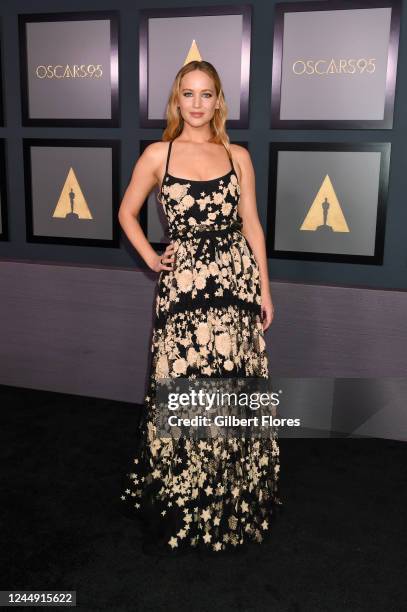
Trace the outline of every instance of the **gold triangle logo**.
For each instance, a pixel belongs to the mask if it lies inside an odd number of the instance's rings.
[[[331,181],[329,175],[326,175],[314,200],[299,230],[314,231],[350,232],[349,228],[340,205]]]
[[[56,206],[52,216],[55,218],[65,218],[73,216],[82,219],[91,219],[93,218],[76,176],[72,167],[70,167],[69,171]]]
[[[185,65],[190,62],[195,60],[198,61],[202,61],[202,58],[197,45],[195,39],[193,39],[189,50],[186,58],[184,62],[184,66]]]

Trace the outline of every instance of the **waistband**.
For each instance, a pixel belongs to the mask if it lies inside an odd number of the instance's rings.
[[[204,238],[211,238],[217,236],[227,235],[236,230],[240,231],[243,224],[241,219],[233,220],[228,226],[219,227],[214,224],[210,225],[206,224],[196,224],[184,230],[171,232],[169,233],[171,240],[175,240],[182,241],[197,238],[201,239]]]

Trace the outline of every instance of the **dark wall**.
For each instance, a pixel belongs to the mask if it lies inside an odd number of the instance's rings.
[[[152,325],[154,316],[152,306],[156,290],[155,273],[150,272],[49,264],[0,262],[0,285],[2,289],[0,304],[1,337],[0,348],[0,384],[31,388],[128,401],[141,402],[148,379]],[[271,283],[276,315],[266,334],[270,371],[273,377],[290,377],[299,379],[319,379],[322,385],[330,379],[368,378],[373,380],[400,377],[407,383],[407,327],[405,321],[407,293],[399,292],[309,285],[277,281]]]
[[[146,267],[124,235],[120,249],[56,245],[28,244],[25,240],[25,204],[22,143],[22,137],[67,138],[118,138],[121,142],[120,198],[123,195],[139,153],[139,140],[144,139],[161,140],[162,129],[140,129],[138,115],[138,8],[200,6],[204,4],[201,0],[163,1],[152,4],[125,0],[105,1],[97,0],[63,2],[18,0],[2,0],[0,5],[3,81],[6,127],[0,129],[0,137],[6,139],[6,155],[8,187],[10,241],[0,243],[0,259],[37,262],[48,262],[119,267]],[[268,168],[268,145],[270,141],[341,141],[370,142],[383,141],[392,143],[388,207],[383,266],[377,266],[274,259],[269,260],[270,280],[281,280],[381,288],[407,289],[407,213],[406,196],[407,190],[406,153],[407,119],[405,111],[407,104],[407,84],[406,11],[402,9],[402,17],[394,118],[394,128],[390,130],[269,130],[273,18],[275,1],[253,0],[251,72],[250,125],[249,130],[229,130],[230,139],[248,141],[257,177],[257,200],[261,221],[266,232]],[[115,9],[120,10],[120,56],[121,128],[34,128],[21,126],[21,110],[17,13],[100,10]],[[211,4],[227,4],[223,2],[211,1]]]

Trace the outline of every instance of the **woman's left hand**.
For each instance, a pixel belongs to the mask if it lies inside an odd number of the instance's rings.
[[[274,307],[272,301],[271,296],[269,292],[262,293],[261,298],[261,305],[262,319],[263,331],[266,331],[270,325],[274,317]]]

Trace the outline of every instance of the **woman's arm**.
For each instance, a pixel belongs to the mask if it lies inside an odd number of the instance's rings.
[[[164,269],[171,270],[170,266],[161,263],[159,254],[152,248],[143,231],[138,219],[141,208],[146,199],[153,188],[159,181],[159,169],[161,165],[163,156],[163,147],[165,143],[157,142],[159,143],[153,143],[146,148],[135,164],[130,182],[126,190],[119,209],[118,216],[119,222],[128,239],[149,267],[151,269],[157,272]],[[167,247],[166,254],[169,248]]]
[[[262,301],[263,323],[263,329],[266,330],[271,323],[274,315],[274,308],[272,302],[264,233],[258,215],[256,202],[255,179],[255,175],[253,166],[250,155],[246,148],[238,145],[231,145],[232,151],[235,155],[240,171],[240,199],[238,207],[238,211],[243,221],[242,233],[247,240],[253,252],[259,268]]]

